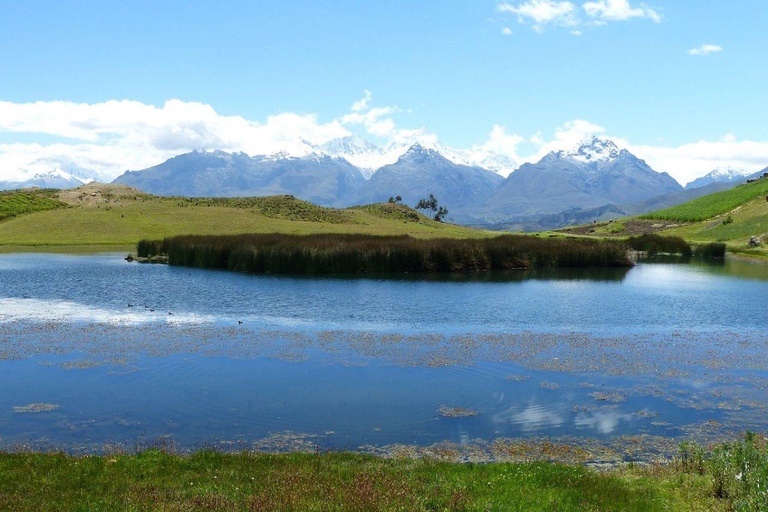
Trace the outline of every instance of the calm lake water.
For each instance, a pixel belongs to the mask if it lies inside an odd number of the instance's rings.
[[[486,274],[475,276],[401,276],[319,278],[260,276],[125,262],[118,254],[92,256],[0,254],[0,444],[6,447],[26,446],[98,449],[104,443],[139,445],[164,438],[189,449],[210,444],[231,448],[290,449],[346,449],[382,452],[448,445],[472,453],[498,454],[498,440],[544,439],[638,445],[640,440],[659,450],[666,440],[725,438],[747,429],[764,430],[768,427],[768,266],[734,260],[718,264],[641,264],[631,270],[572,270]]]

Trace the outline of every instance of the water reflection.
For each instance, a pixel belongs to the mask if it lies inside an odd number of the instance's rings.
[[[622,422],[629,422],[633,419],[633,415],[616,411],[597,411],[593,412],[580,412],[575,416],[574,423],[577,428],[584,429],[590,429],[594,430],[600,434],[606,435],[615,432]]]
[[[692,423],[720,422],[722,430],[767,425],[765,416],[757,416],[768,380],[764,331],[768,325],[768,266],[729,260],[722,264],[669,265],[644,262],[631,269],[549,269],[471,274],[360,276],[323,278],[249,275],[174,267],[127,264],[118,256],[3,255],[0,264],[0,444],[46,439],[62,443],[121,441],[168,436],[187,446],[214,440],[282,440],[283,431],[299,432],[324,447],[354,449],[363,445],[455,443],[539,435],[614,436],[648,433],[661,436]],[[448,418],[440,414],[441,407],[470,410],[478,414]]]

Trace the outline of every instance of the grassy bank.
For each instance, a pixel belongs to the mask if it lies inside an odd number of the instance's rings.
[[[624,243],[581,240],[551,239],[508,235],[487,239],[439,239],[419,240],[409,237],[384,237],[360,235],[322,235],[298,236],[271,234],[267,235],[202,236],[180,236],[157,241],[145,240],[138,243],[138,256],[144,258],[165,256],[169,264],[260,273],[282,273],[315,274],[330,273],[482,271],[498,269],[560,267],[615,267],[630,266]]]
[[[230,454],[206,451],[184,456],[152,449],[141,453],[78,457],[61,454],[23,453],[0,453],[0,511],[39,512],[67,510],[110,511],[330,511],[519,511],[565,512],[588,511],[711,511],[768,512],[768,446],[765,437],[748,433],[741,441],[706,447],[690,444],[681,445],[678,458],[668,463],[645,466],[626,465],[600,471],[579,466],[543,462],[460,464],[408,458],[389,459],[348,453]]]
[[[545,463],[497,464],[455,464],[407,459],[391,460],[351,454],[288,454],[284,455],[199,453],[189,456],[169,455],[155,450],[135,455],[77,457],[37,454],[0,454],[0,510],[40,512],[68,510],[109,511],[328,511],[544,511],[641,511],[727,510],[727,502],[714,496],[710,475],[662,468],[653,471],[626,470],[610,473],[601,473],[586,468]]]
[[[10,247],[109,246],[135,246],[141,239],[158,239],[180,235],[218,235],[248,233],[318,234],[323,233],[388,235],[407,235],[417,238],[473,238],[493,236],[493,233],[434,221],[401,204],[383,204],[343,209],[325,208],[288,196],[248,198],[193,198],[152,196],[124,186],[91,184],[74,190],[37,192],[29,199],[30,191],[14,191],[0,197],[0,224],[0,246]]]

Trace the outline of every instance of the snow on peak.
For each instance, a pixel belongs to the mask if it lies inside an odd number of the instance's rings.
[[[608,139],[599,138],[595,136],[592,136],[583,140],[575,147],[569,150],[562,150],[555,153],[558,157],[584,163],[589,163],[607,161],[616,159],[620,155],[621,151],[615,143]]]
[[[315,151],[337,158],[342,158],[362,171],[363,176],[367,179],[379,168],[397,161],[405,150],[398,148],[390,148],[386,150],[375,144],[354,135],[350,135],[332,140],[315,147]]]
[[[350,135],[344,137],[333,139],[317,147],[317,149],[326,153],[332,156],[351,156],[366,155],[372,153],[381,153],[382,151],[379,146],[366,140],[354,135]]]
[[[725,165],[723,166],[719,166],[707,174],[706,177],[731,179],[746,176],[752,173],[752,171],[743,168],[737,167],[730,165]]]
[[[68,181],[77,182],[84,184],[90,183],[94,180],[90,179],[82,178],[73,175],[67,172],[60,168],[56,168],[50,171],[35,174],[31,179],[34,180],[47,180],[60,179]]]

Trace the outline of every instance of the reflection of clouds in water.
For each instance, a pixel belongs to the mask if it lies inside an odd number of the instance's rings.
[[[616,429],[621,421],[630,421],[633,415],[617,412],[619,411],[599,411],[590,414],[584,413],[579,413],[574,420],[575,425],[579,428],[589,428],[597,430],[598,433],[605,434],[610,434]]]
[[[7,322],[15,321],[74,322],[85,322],[115,324],[126,324],[130,325],[156,323],[179,324],[199,324],[213,322],[213,317],[191,314],[175,314],[169,315],[167,311],[157,312],[152,312],[142,307],[137,307],[130,311],[123,311],[103,309],[73,302],[64,301],[10,298],[12,299],[0,299],[0,321]]]
[[[292,327],[298,329],[317,326],[317,321],[295,318],[262,316],[247,314],[233,316],[170,312],[166,309],[157,309],[153,311],[141,305],[123,309],[107,309],[70,301],[16,298],[0,298],[0,322],[26,321],[70,323],[87,323],[133,325],[143,325],[157,323],[172,325],[192,325],[209,324],[217,322],[234,323],[239,320],[264,327],[272,326],[280,328]],[[370,324],[349,322],[345,324],[328,322],[321,324],[325,329],[351,329],[355,327],[364,327],[368,330],[385,329],[385,324]]]
[[[515,407],[511,407],[495,415],[491,420],[496,423],[513,423],[521,426],[523,430],[535,430],[547,427],[556,427],[562,425],[564,421],[563,415],[552,407],[532,404],[520,411]]]

